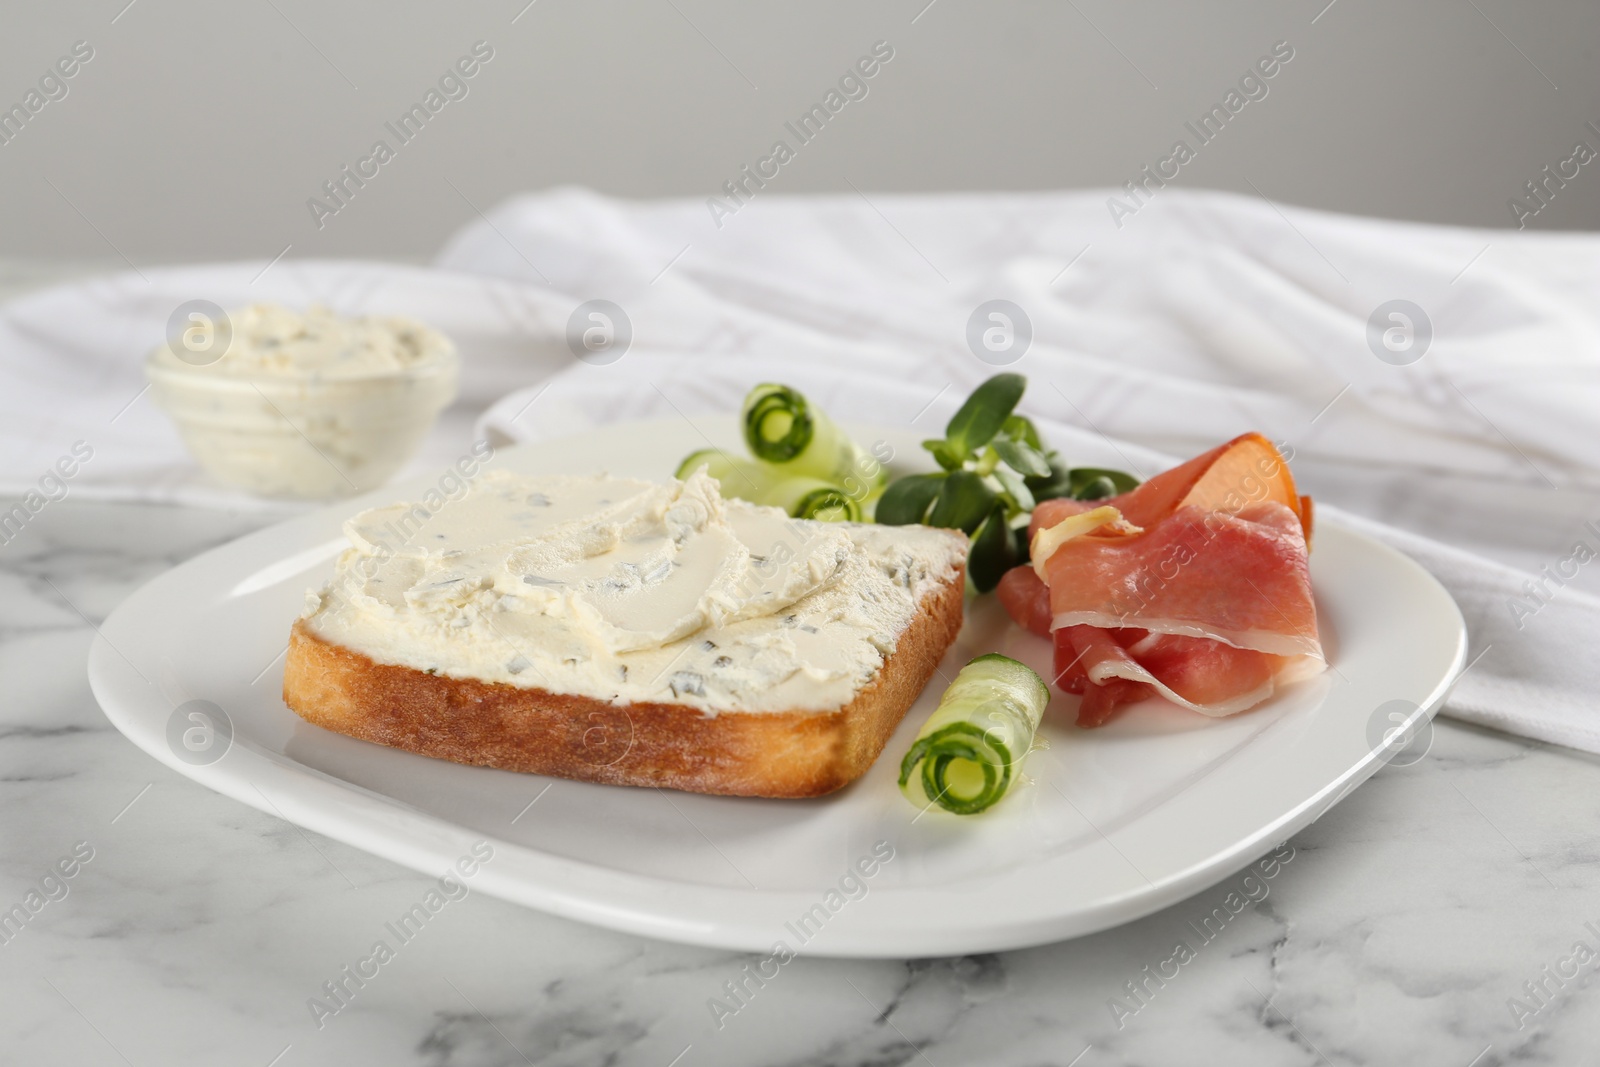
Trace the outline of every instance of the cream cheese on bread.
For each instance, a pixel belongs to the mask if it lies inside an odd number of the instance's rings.
[[[708,711],[829,710],[847,703],[878,671],[933,586],[950,581],[966,555],[965,539],[947,530],[795,521],[780,510],[722,498],[716,482],[703,472],[664,484],[602,476],[530,478],[497,471],[482,475],[464,496],[432,512],[420,504],[397,504],[362,512],[344,525],[351,547],[341,556],[334,581],[308,596],[306,623],[318,636],[376,660],[444,675],[632,703],[678,703]]]

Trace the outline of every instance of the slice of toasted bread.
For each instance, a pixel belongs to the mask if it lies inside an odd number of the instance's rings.
[[[292,629],[284,677],[284,702],[308,722],[360,739],[456,762],[610,784],[663,787],[702,793],[780,798],[810,797],[832,792],[855,780],[871,766],[957,636],[962,622],[965,569],[956,566],[952,576],[928,589],[876,676],[840,708],[824,711],[706,712],[686,704],[616,703],[591,697],[432,674],[415,668],[378,663],[363,653],[323,640],[301,620]]]

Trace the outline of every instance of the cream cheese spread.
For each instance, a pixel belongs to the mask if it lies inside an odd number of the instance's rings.
[[[604,476],[529,478],[494,470],[479,477],[465,495],[431,512],[420,504],[401,503],[362,512],[344,525],[351,547],[340,557],[334,580],[308,596],[305,618],[313,634],[382,662],[439,674],[627,703],[677,703],[709,711],[834,710],[874,678],[930,590],[952,579],[967,550],[964,537],[942,530],[794,520],[780,510],[722,498],[716,481],[701,471],[686,480],[657,483]]]
[[[303,314],[274,303],[254,304],[228,314],[228,343],[221,356],[205,365],[206,373],[252,377],[279,377],[345,379],[403,372],[428,363],[454,358],[454,347],[445,336],[421,323],[402,316],[366,316],[344,319],[323,305],[313,305]],[[156,362],[175,369],[191,367],[167,346],[157,351]]]

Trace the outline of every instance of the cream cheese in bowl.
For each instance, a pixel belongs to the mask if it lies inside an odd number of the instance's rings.
[[[413,454],[439,414],[457,395],[460,359],[448,338],[417,321],[398,316],[340,317],[325,307],[313,306],[303,314],[277,305],[257,304],[231,314],[225,323],[205,323],[204,344],[189,344],[189,336],[154,350],[145,365],[156,402],[172,417],[190,451],[212,477],[259,495],[328,499],[381,486]]]

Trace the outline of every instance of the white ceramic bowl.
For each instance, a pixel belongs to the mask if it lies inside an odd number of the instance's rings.
[[[158,349],[145,364],[154,400],[173,419],[190,453],[217,480],[261,496],[324,499],[350,495],[381,486],[413,455],[443,409],[457,397],[460,360],[453,348],[437,357],[406,368],[345,377],[223,374],[208,366],[186,366],[159,359],[164,349]]]

